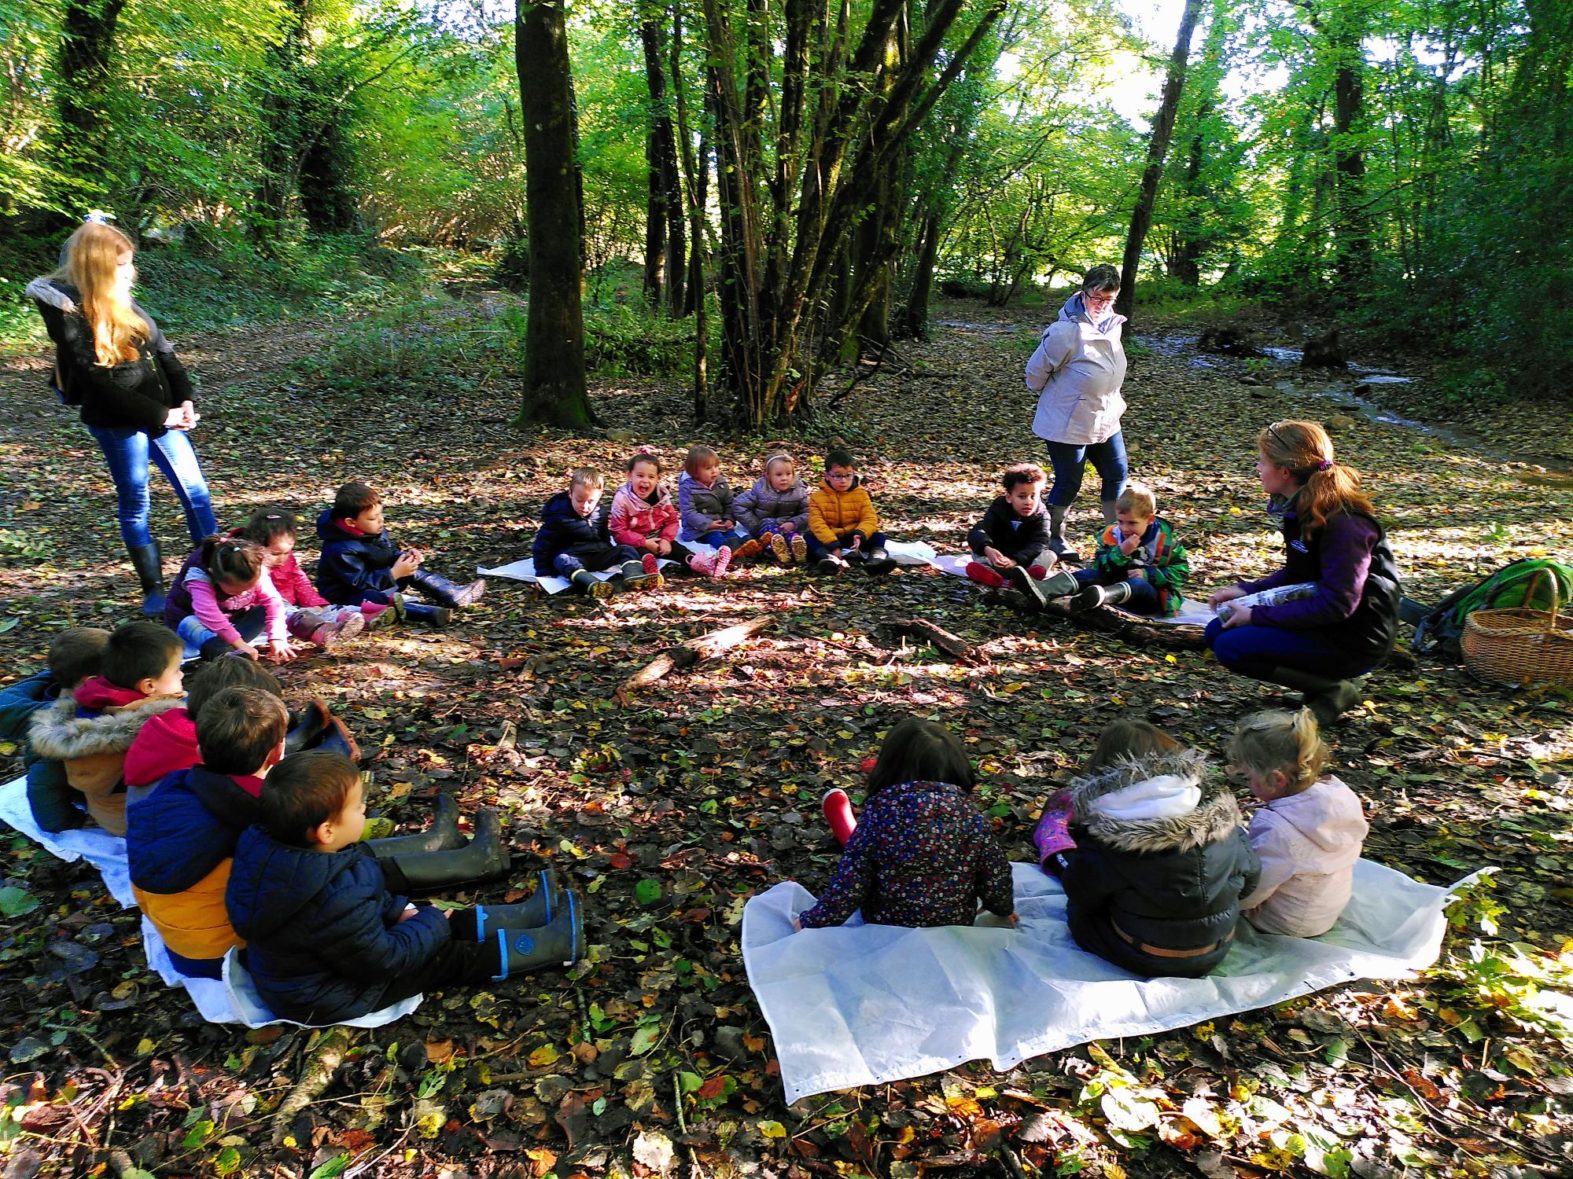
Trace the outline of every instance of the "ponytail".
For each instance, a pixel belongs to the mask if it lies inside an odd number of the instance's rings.
[[[213,535],[203,540],[199,553],[199,562],[202,569],[216,585],[221,582],[251,586],[259,580],[265,563],[265,553],[262,547],[249,540]]]
[[[1297,499],[1297,509],[1302,521],[1302,533],[1307,539],[1320,530],[1331,516],[1337,513],[1375,515],[1374,505],[1362,490],[1359,470],[1336,462],[1333,444],[1325,429],[1317,422],[1285,419],[1267,426],[1258,437],[1259,452],[1270,462],[1291,471],[1302,487]]]

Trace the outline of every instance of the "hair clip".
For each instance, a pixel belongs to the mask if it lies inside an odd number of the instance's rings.
[[[1317,462],[1317,471],[1328,471],[1334,464],[1332,460],[1322,459]]]

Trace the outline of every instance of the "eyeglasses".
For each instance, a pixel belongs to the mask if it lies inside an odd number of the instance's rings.
[[[1094,306],[1105,306],[1111,304],[1118,295],[1118,291],[1110,292],[1089,292],[1083,291],[1083,299],[1086,304]]]

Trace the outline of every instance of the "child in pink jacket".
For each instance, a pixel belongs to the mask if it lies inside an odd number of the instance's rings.
[[[244,527],[234,533],[264,548],[266,573],[286,607],[286,625],[291,635],[327,650],[391,615],[389,606],[369,601],[357,606],[338,606],[328,603],[302,569],[295,554],[297,522],[293,514],[282,508],[272,506],[258,509]]]
[[[692,552],[677,539],[681,521],[679,511],[661,480],[662,466],[658,455],[642,446],[627,463],[628,478],[614,495],[608,519],[608,529],[613,543],[633,547],[641,554],[647,573],[658,577],[658,559],[669,558],[698,573],[714,577],[724,577],[732,554],[725,547],[713,555]]]
[[[1307,708],[1296,712],[1264,711],[1245,718],[1237,727],[1228,751],[1232,769],[1243,774],[1254,796],[1264,804],[1251,817],[1247,833],[1262,863],[1257,887],[1241,901],[1247,919],[1260,931],[1299,937],[1316,937],[1332,929],[1351,897],[1354,865],[1359,858],[1368,828],[1358,796],[1335,776],[1324,774],[1328,752],[1318,733],[1316,718]]]

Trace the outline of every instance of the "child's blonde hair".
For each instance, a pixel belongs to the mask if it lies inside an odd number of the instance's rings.
[[[1328,761],[1328,749],[1321,737],[1314,714],[1309,709],[1303,708],[1295,712],[1284,710],[1266,710],[1247,716],[1238,723],[1228,748],[1230,768],[1262,778],[1276,770],[1281,771],[1292,781],[1297,791],[1310,786],[1322,776]]]
[[[572,470],[570,478],[570,487],[582,487],[589,490],[604,489],[604,478],[600,471],[590,468],[582,467]]]
[[[1147,721],[1124,719],[1112,722],[1101,733],[1093,753],[1084,768],[1084,772],[1090,774],[1113,766],[1124,761],[1177,752],[1182,748],[1182,744]]]
[[[1302,533],[1308,539],[1324,526],[1329,516],[1338,512],[1374,515],[1374,505],[1361,489],[1361,475],[1355,468],[1337,463],[1332,442],[1326,431],[1318,422],[1284,419],[1267,426],[1258,437],[1259,452],[1271,463],[1289,470],[1303,485],[1299,513],[1303,522]]]
[[[764,460],[763,470],[767,477],[776,465],[784,463],[796,471],[796,463],[794,457],[784,450],[777,450],[767,455]]]
[[[697,476],[698,471],[712,463],[719,464],[719,458],[717,452],[711,447],[699,443],[690,447],[685,456],[682,469],[690,476]]]
[[[1156,495],[1150,487],[1142,483],[1133,481],[1128,483],[1116,500],[1116,510],[1129,512],[1138,517],[1151,520],[1157,516],[1157,504]]]

